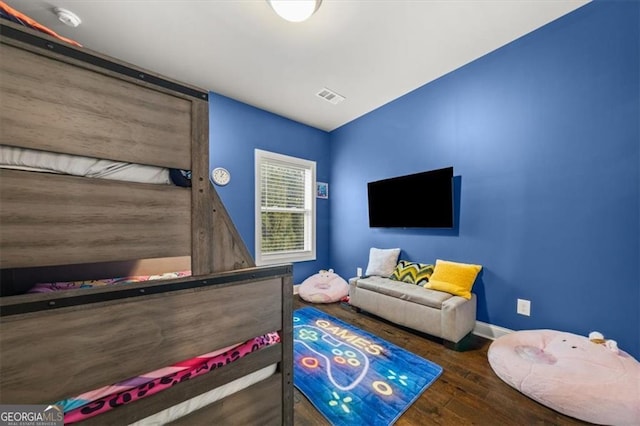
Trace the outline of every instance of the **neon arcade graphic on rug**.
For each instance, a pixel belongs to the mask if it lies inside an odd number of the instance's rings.
[[[334,424],[365,424],[372,425],[393,423],[411,404],[442,372],[440,367],[403,349],[312,308],[302,308],[294,313],[294,383],[324,416]]]

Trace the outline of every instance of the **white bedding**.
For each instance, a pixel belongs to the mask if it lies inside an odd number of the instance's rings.
[[[0,145],[0,168],[4,168],[80,176],[134,182],[172,185],[169,175],[169,169],[160,167],[129,163],[78,156]]]
[[[128,426],[155,426],[167,424],[210,404],[232,394],[240,391],[274,374],[276,370],[276,363],[268,366],[221,386],[195,397],[131,424]]]

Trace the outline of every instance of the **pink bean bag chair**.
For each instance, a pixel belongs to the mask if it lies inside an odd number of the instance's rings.
[[[488,360],[495,373],[508,384],[534,400],[566,415],[592,423],[611,425],[640,425],[640,363],[632,357],[615,346],[594,343],[584,336],[550,330],[530,330],[515,332],[501,337],[492,342],[488,352]]]
[[[298,293],[303,300],[314,303],[331,303],[336,302],[348,295],[348,283],[331,269],[329,271],[323,270],[307,278],[299,287]]]

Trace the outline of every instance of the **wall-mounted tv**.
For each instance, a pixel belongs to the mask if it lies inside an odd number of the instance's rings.
[[[440,169],[386,179],[368,183],[368,197],[369,223],[370,227],[437,228],[453,228],[453,167]]]

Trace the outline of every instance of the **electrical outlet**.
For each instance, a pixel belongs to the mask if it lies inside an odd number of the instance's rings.
[[[361,267],[357,267],[357,271],[356,275],[357,277],[361,277],[362,275],[362,269]]]
[[[517,313],[522,315],[529,316],[530,316],[530,313],[531,303],[529,300],[521,299],[517,299]]]

